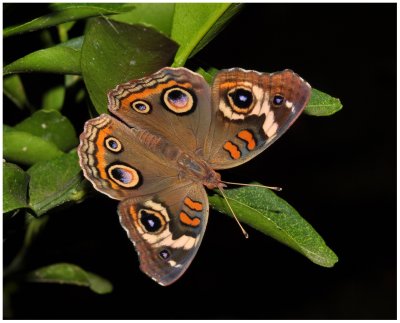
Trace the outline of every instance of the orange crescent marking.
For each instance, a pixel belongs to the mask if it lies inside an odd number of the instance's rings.
[[[239,159],[241,157],[241,153],[237,145],[234,144],[230,141],[226,141],[223,147],[223,148],[229,152],[231,157],[234,159]]]
[[[119,189],[118,185],[111,181],[110,181],[108,176],[105,170],[106,166],[106,162],[104,157],[105,153],[104,154],[105,149],[103,145],[105,138],[111,134],[112,132],[110,128],[110,125],[106,128],[98,129],[98,135],[96,141],[96,145],[97,149],[96,156],[97,163],[96,167],[99,171],[100,173],[100,177],[108,181],[111,185],[113,189]]]
[[[240,139],[244,140],[247,144],[247,148],[248,150],[252,150],[255,148],[256,144],[253,134],[250,131],[246,130],[241,130],[237,135]]]
[[[183,203],[191,209],[197,211],[202,211],[203,207],[202,208],[202,203],[195,201],[194,201],[188,197],[186,197]]]
[[[189,217],[186,213],[182,211],[179,216],[180,216],[180,221],[185,224],[189,226],[196,227],[201,223],[199,222],[201,222],[199,218],[193,218],[193,219]]]
[[[174,86],[178,86],[186,88],[192,88],[192,85],[189,83],[178,83],[174,80],[170,80],[166,83],[164,83],[158,84],[156,88],[146,88],[138,92],[133,93],[128,96],[123,98],[121,101],[121,107],[125,108],[126,109],[130,109],[131,107],[131,103],[136,100],[140,99],[144,99],[148,97],[149,95],[153,95],[156,93],[160,93],[166,88],[168,88]]]

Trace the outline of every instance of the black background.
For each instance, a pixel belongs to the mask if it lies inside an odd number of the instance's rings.
[[[260,156],[244,165],[222,173],[224,179],[244,182],[256,180],[268,185],[279,185],[285,189],[278,194],[289,202],[320,234],[339,257],[339,262],[331,269],[317,266],[304,257],[251,228],[247,228],[251,238],[244,239],[236,223],[230,218],[212,211],[204,240],[198,254],[186,274],[171,287],[160,287],[139,271],[137,257],[131,244],[120,226],[116,212],[117,203],[100,194],[80,204],[53,215],[33,251],[30,262],[32,268],[57,262],[71,262],[109,279],[114,285],[114,292],[108,295],[97,295],[85,288],[47,284],[26,284],[13,299],[14,318],[79,318],[84,319],[117,318],[269,319],[396,319],[396,66],[396,4],[250,4],[191,62],[222,68],[237,67],[270,72],[291,68],[316,88],[339,98],[344,106],[342,111],[330,117],[314,117],[303,115],[285,135]],[[79,134],[83,128],[81,123],[76,126]],[[89,117],[81,114],[82,122]],[[5,59],[8,50],[5,43]]]

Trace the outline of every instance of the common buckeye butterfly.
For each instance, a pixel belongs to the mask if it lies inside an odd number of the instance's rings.
[[[205,187],[209,189],[225,187],[217,170],[235,167],[255,157],[282,135],[300,115],[309,101],[311,90],[310,85],[290,70],[270,74],[236,68],[219,71],[210,87],[202,76],[185,68],[167,68],[162,69],[150,76],[118,85],[108,93],[108,108],[111,115],[103,114],[86,122],[80,141],[78,152],[83,173],[96,189],[114,199],[120,200],[118,211],[121,223],[134,245],[139,256],[141,270],[161,285],[169,285],[178,279],[187,269],[198,250],[207,224],[209,208]]]

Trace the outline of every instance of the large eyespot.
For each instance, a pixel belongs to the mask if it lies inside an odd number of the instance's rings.
[[[131,103],[132,110],[133,109],[137,112],[144,114],[147,114],[151,112],[151,108],[150,104],[142,100],[137,100]]]
[[[282,95],[278,94],[277,94],[273,97],[273,101],[272,101],[275,106],[279,106],[283,104],[281,103],[283,103],[285,99]]]
[[[138,213],[138,218],[139,222],[142,227],[143,230],[147,233],[158,233],[164,230],[165,228],[166,223],[165,219],[162,214],[158,211],[150,209],[140,209]]]
[[[115,152],[117,153],[122,151],[123,149],[122,145],[120,141],[114,137],[110,137],[112,136],[105,138],[105,145],[107,149],[113,152]]]
[[[193,95],[186,89],[176,86],[169,89],[165,90],[163,94],[161,99],[163,104],[171,111],[177,114],[181,114],[186,113],[194,109],[195,105],[195,99]]]
[[[247,114],[251,111],[254,106],[255,101],[251,90],[247,88],[243,87],[237,87],[230,90],[227,95],[230,105],[235,112],[238,113],[243,114]]]
[[[109,166],[108,165],[107,172],[108,176],[116,183],[121,186],[127,188],[133,188],[139,185],[140,185],[141,179],[140,174],[137,170],[130,166],[122,164],[113,164]]]

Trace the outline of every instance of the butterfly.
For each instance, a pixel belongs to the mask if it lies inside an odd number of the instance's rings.
[[[139,257],[141,270],[162,286],[171,285],[185,272],[199,249],[206,228],[209,212],[208,198],[205,189],[222,189],[225,185],[216,171],[238,166],[258,155],[282,135],[300,115],[309,101],[312,87],[290,69],[270,74],[236,68],[219,71],[210,86],[201,75],[184,68],[174,68],[166,67],[149,76],[118,85],[108,93],[108,109],[110,113],[88,120],[80,137],[78,153],[83,174],[93,185],[95,189],[119,201],[118,210],[120,221],[134,245]]]

